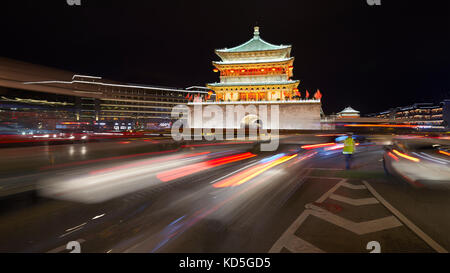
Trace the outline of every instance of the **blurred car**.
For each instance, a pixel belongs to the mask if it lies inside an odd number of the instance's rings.
[[[385,146],[385,151],[383,155],[383,166],[386,174],[399,177],[417,187],[442,188],[450,189],[450,156],[448,143],[437,143],[432,140],[394,140],[393,145]]]

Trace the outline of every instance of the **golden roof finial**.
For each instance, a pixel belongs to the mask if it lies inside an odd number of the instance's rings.
[[[259,26],[255,26],[254,29],[254,38],[259,38],[259,34],[260,34],[259,30]]]

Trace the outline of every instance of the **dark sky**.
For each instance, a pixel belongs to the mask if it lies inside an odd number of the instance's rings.
[[[67,5],[66,0],[48,1],[2,0],[0,20],[1,26],[0,55],[6,57],[92,75],[96,75],[123,82],[184,87],[218,81],[218,75],[212,71],[211,61],[219,58],[213,53],[216,48],[232,47],[251,39],[256,21],[261,29],[261,38],[273,44],[293,44],[292,54],[296,59],[294,65],[294,78],[301,80],[300,90],[308,89],[312,91],[319,88],[324,95],[323,106],[325,113],[337,112],[350,105],[364,113],[381,111],[391,107],[407,105],[416,102],[437,102],[450,96],[450,1],[381,0],[382,6],[369,6],[365,0],[307,0],[285,1],[276,0],[204,1],[187,0],[183,1],[137,1],[129,0],[115,1],[81,0],[81,7]]]

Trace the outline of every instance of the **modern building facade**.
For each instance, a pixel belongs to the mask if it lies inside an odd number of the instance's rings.
[[[435,126],[448,127],[450,123],[450,100],[445,100],[439,104],[429,103],[416,103],[409,106],[392,108],[388,110],[378,113],[368,115],[374,117],[387,119],[392,121],[401,122],[407,124],[431,126]]]
[[[169,127],[173,121],[171,117],[171,110],[175,105],[186,104],[188,100],[188,94],[206,94],[205,90],[189,90],[177,88],[118,83],[93,76],[75,75],[68,72],[0,58],[0,74],[4,75],[0,81],[0,117],[2,121],[18,121],[29,127],[47,129],[68,129],[81,128],[112,130],[152,129]]]

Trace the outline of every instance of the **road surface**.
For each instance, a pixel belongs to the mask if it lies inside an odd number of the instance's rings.
[[[345,164],[339,149],[301,149],[309,140],[299,137],[290,137],[275,152],[259,152],[256,144],[246,141],[176,145],[166,139],[129,139],[109,142],[2,149],[0,161],[0,191],[2,195],[0,214],[0,252],[68,252],[65,247],[69,241],[79,241],[82,252],[259,252],[370,252],[369,242],[374,242],[381,252],[447,252],[450,248],[450,221],[448,192],[428,189],[416,189],[402,181],[384,174],[381,159],[383,151],[381,146],[374,144],[358,147],[351,171],[344,170]]]

